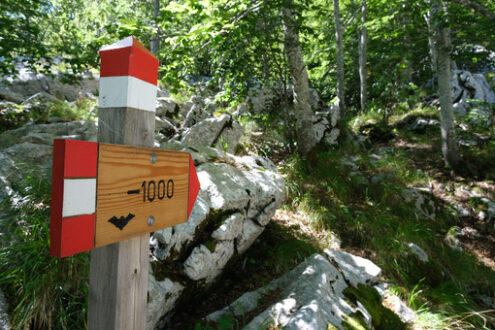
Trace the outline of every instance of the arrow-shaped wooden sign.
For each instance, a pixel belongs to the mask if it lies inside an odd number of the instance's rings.
[[[151,148],[143,148],[73,140],[58,139],[54,141],[51,220],[50,231],[51,244],[50,249],[52,256],[64,257],[138,236],[185,222],[189,217],[200,187],[194,164],[189,153]]]

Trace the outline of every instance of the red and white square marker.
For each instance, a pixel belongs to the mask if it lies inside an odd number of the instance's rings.
[[[98,150],[98,144],[93,142],[56,139],[54,145],[52,180],[52,190],[50,236],[50,254],[55,256],[63,257],[92,249],[94,245],[97,164]]]

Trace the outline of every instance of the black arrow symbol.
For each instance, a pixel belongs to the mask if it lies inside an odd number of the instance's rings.
[[[126,226],[131,219],[135,217],[136,216],[130,213],[126,216],[127,217],[122,216],[118,218],[115,216],[114,216],[110,219],[107,221],[111,223],[121,230]]]

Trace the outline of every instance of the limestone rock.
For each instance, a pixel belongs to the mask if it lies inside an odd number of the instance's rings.
[[[194,243],[195,235],[199,227],[201,227],[203,223],[207,218],[210,211],[210,205],[200,196],[198,196],[189,218],[187,222],[160,230],[153,233],[153,237],[161,244],[157,250],[155,247],[154,255],[159,259],[165,259],[170,258],[174,260],[178,258],[184,249]]]
[[[204,279],[205,283],[210,283],[215,277],[219,275],[234,253],[234,241],[222,241],[214,243],[213,251],[205,245],[196,246],[191,254],[184,263],[184,272],[189,278],[195,281],[202,280]]]
[[[336,262],[338,266],[342,271],[345,278],[349,283],[355,287],[359,284],[370,285],[378,283],[381,273],[381,269],[372,262],[370,260],[338,250],[325,249],[324,252],[330,259]]]
[[[243,132],[243,130],[239,123],[233,119],[230,115],[224,114],[218,118],[214,117],[205,119],[186,130],[182,136],[181,143],[202,145],[207,146],[216,147],[227,152],[232,153],[237,145]]]
[[[233,240],[241,234],[242,230],[242,226],[245,219],[244,215],[240,213],[235,213],[228,217],[219,228],[218,228],[212,233],[211,237],[219,241],[229,240]]]
[[[169,120],[156,116],[155,119],[155,129],[163,134],[168,137],[172,137],[173,135],[177,133],[177,129]]]
[[[147,310],[146,329],[150,330],[154,329],[158,325],[161,318],[168,311],[173,308],[184,290],[184,286],[167,278],[162,281],[159,281],[150,273],[148,277],[148,297]]]
[[[178,104],[172,99],[168,97],[158,97],[157,100],[156,115],[161,118],[170,118],[173,116],[178,114],[180,109]]]
[[[400,192],[406,203],[413,203],[417,210],[419,215],[434,220],[436,216],[436,207],[434,197],[429,189],[429,188],[420,189],[418,188],[404,188]]]
[[[415,243],[410,242],[404,244],[410,249],[411,253],[417,256],[419,260],[420,260],[423,262],[428,262],[429,260],[428,254],[422,249],[417,245]]]
[[[278,297],[277,301],[251,320],[243,329],[259,329],[264,324],[269,324],[275,327],[282,327],[286,329],[326,329],[331,324],[341,328],[346,316],[359,310],[368,320],[372,319],[369,314],[363,307],[354,307],[347,303],[343,296],[343,291],[348,287],[341,273],[323,256],[316,253],[288,273],[270,283],[266,286],[255,291],[244,294],[230,305],[223,309],[207,316],[207,320],[219,320],[223,315],[230,314],[240,317],[255,309],[259,304],[264,294],[271,293]]]
[[[238,238],[236,242],[237,251],[242,254],[246,251],[249,247],[263,231],[265,228],[257,224],[251,220],[247,219],[243,224],[242,231],[241,235]]]

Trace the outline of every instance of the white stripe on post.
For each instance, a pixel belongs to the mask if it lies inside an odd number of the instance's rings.
[[[91,214],[95,213],[96,193],[96,178],[84,179],[66,179],[64,181],[63,203],[62,214],[63,217]]]
[[[99,104],[100,108],[108,108],[129,107],[146,111],[155,112],[156,100],[157,86],[131,76],[119,76],[117,77],[104,77],[100,78],[99,87]]]

